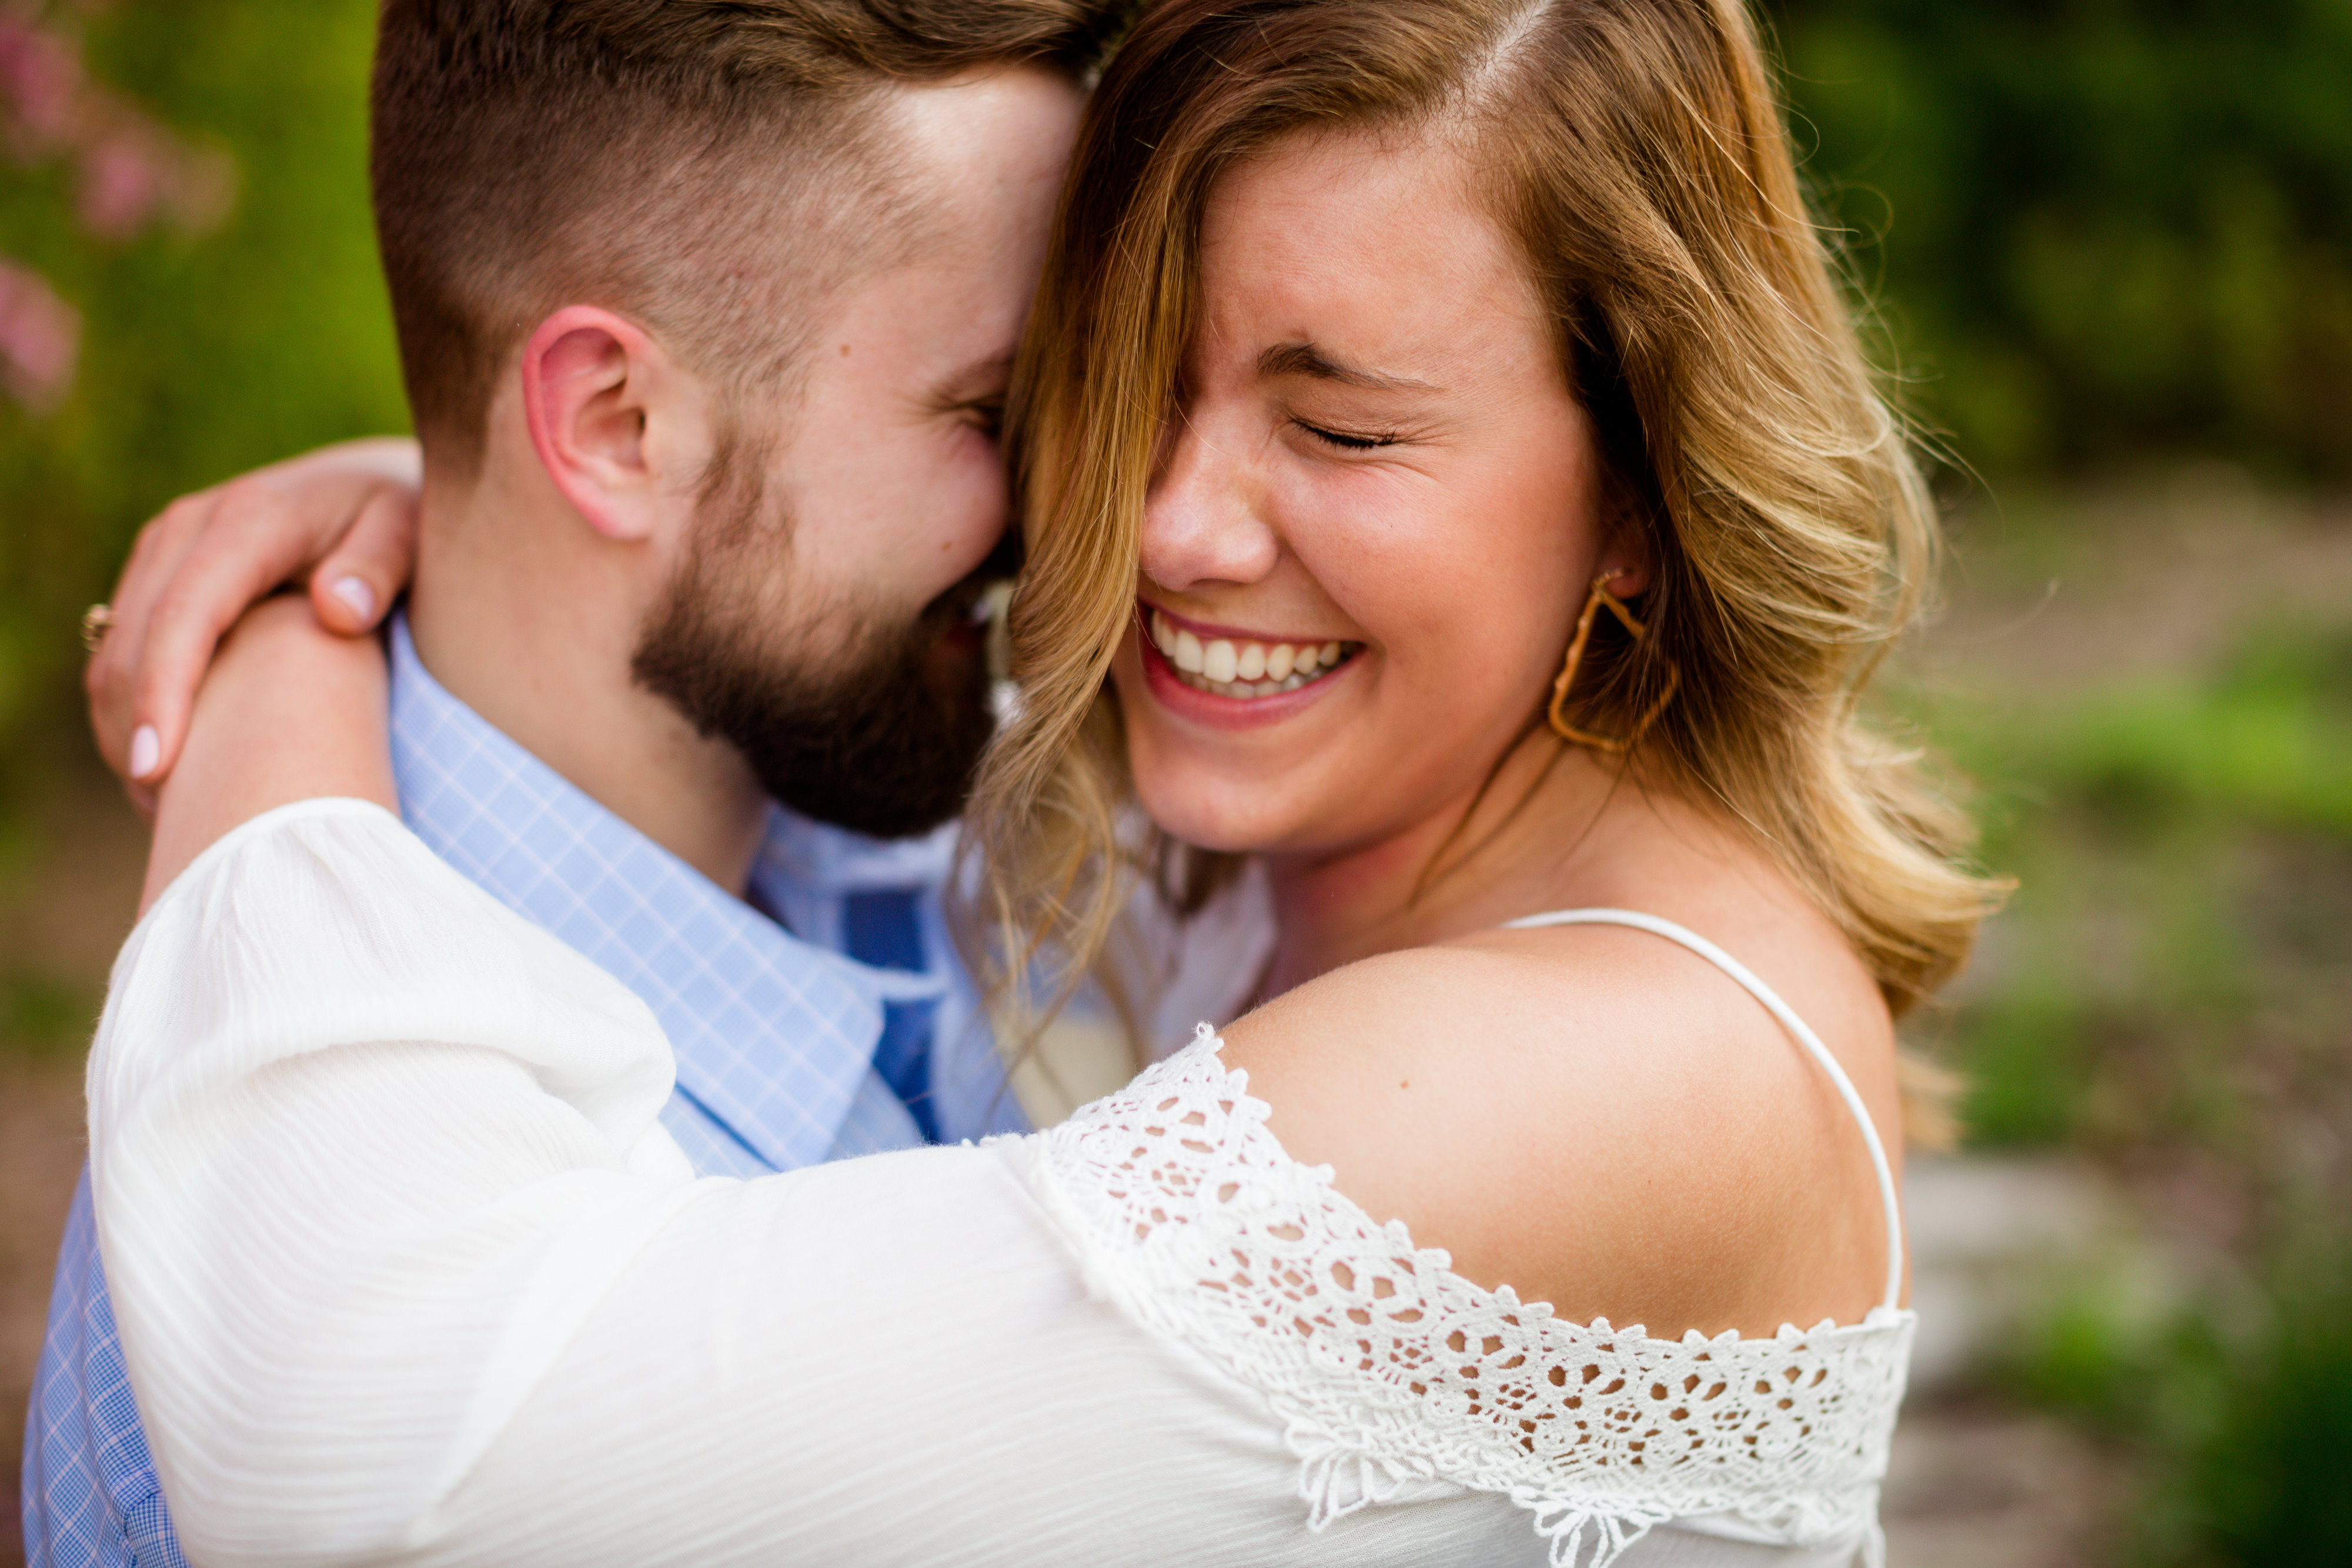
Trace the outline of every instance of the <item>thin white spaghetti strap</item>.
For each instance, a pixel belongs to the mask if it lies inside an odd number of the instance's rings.
[[[1712,963],[1748,991],[1793,1035],[1828,1075],[1862,1131],[1875,1173],[1885,1221],[1888,1257],[1885,1304],[1891,1310],[1899,1304],[1903,1267],[1903,1243],[1897,1196],[1890,1164],[1875,1126],[1846,1072],[1811,1029],[1769,987],[1742,964],[1709,940],[1668,920],[1638,912],[1603,908],[1549,912],[1507,922],[1507,927],[1527,928],[1571,925],[1609,925],[1640,928],[1675,942]]]

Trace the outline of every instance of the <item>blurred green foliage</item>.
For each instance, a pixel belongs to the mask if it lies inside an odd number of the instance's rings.
[[[100,1002],[87,988],[40,972],[0,973],[0,1051],[36,1058],[66,1058],[86,1047]]]
[[[2337,0],[1779,0],[1772,5],[1801,148],[1824,209],[1849,233],[1856,274],[1880,301],[1914,402],[1966,462],[1996,474],[2186,451],[2224,454],[2286,474],[2352,476],[2352,5]]]
[[[2261,1041],[2269,1071],[2288,1074],[2341,1053],[2352,1024],[2328,1007],[2294,1011],[2287,998],[2352,992],[2352,620],[2337,624],[2257,624],[2213,670],[2111,686],[1959,698],[1940,706],[1931,728],[1987,793],[1987,860],[2019,876],[2021,889],[1992,936],[1990,985],[1962,1011],[1958,1035],[1973,1080],[1967,1121],[1978,1144],[2211,1142],[2254,1134],[2239,1123],[2253,1103],[2221,1080],[2248,1071]]]
[[[1918,703],[1924,725],[1977,781],[1990,862],[2020,880],[2014,904],[1993,923],[1952,1020],[1950,1049],[1970,1083],[1965,1119],[1977,1147],[2066,1149],[2138,1197],[2147,1233],[2114,1258],[2094,1258],[2028,1329],[2003,1374],[2011,1391],[2063,1413],[2125,1458],[2130,1490],[2116,1562],[2155,1568],[2252,1568],[2352,1561],[2352,1241],[2343,1224],[2352,1188],[2352,595],[2332,596],[2305,572],[2343,574],[2348,557],[2324,543],[2352,517],[2275,502],[2265,522],[2200,517],[2230,506],[2141,497],[2081,511],[2021,500],[2015,534],[1978,540],[1970,569],[2012,602],[2042,581],[2053,596],[1986,641],[2031,632],[2026,653],[1990,656]],[[2211,577],[2199,605],[2211,623],[2119,657],[2100,637],[2149,585],[2116,567],[2133,550],[2162,558],[2154,573]]]
[[[62,408],[44,417],[0,401],[0,751],[16,760],[29,745],[54,746],[73,712],[79,612],[104,593],[139,523],[173,497],[325,440],[406,428],[388,315],[374,260],[365,180],[365,83],[374,18],[371,0],[259,4],[253,0],[124,0],[81,22],[90,71],[173,128],[225,147],[237,165],[237,203],[223,225],[197,238],[163,231],[118,245],[79,228],[65,168],[0,172],[0,251],[37,267],[84,319],[79,379]]]
[[[2336,0],[1771,0],[1809,171],[1827,206],[1852,233],[1855,271],[1883,311],[1913,400],[1966,462],[1996,473],[2203,450],[2322,476],[2352,473],[2352,4]],[[0,739],[17,735],[28,703],[70,704],[71,617],[103,591],[136,525],[168,497],[319,441],[404,426],[387,315],[373,263],[363,180],[364,81],[373,5],[364,0],[124,0],[66,16],[84,32],[93,71],[179,130],[216,141],[236,160],[241,193],[225,227],[193,240],[164,233],[119,246],[77,230],[62,170],[0,176],[0,251],[35,265],[84,316],[79,385],[61,411],[43,417],[0,406]]]
[[[2111,1278],[2087,1277],[2035,1323],[2004,1375],[2017,1393],[2063,1413],[2139,1458],[2137,1495],[2116,1556],[2129,1568],[2295,1568],[2352,1562],[2352,1256],[2338,1235],[2199,1295],[2192,1305],[2152,1316]]]

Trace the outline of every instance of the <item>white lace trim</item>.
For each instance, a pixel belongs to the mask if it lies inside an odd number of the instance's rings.
[[[1875,1563],[1877,1489],[1906,1378],[1915,1315],[1881,1306],[1858,1325],[1783,1326],[1774,1338],[1650,1339],[1642,1329],[1569,1323],[1504,1288],[1490,1292],[1453,1273],[1444,1250],[1416,1248],[1402,1222],[1381,1226],[1331,1186],[1331,1170],[1292,1161],[1265,1125],[1268,1109],[1217,1056],[1223,1043],[1206,1024],[1189,1046],[1040,1137],[1041,1193],[1085,1260],[1089,1284],[1151,1329],[1180,1340],[1271,1400],[1301,1461],[1299,1489],[1315,1529],[1425,1479],[1507,1496],[1530,1512],[1556,1568],[1604,1568],[1657,1523],[1729,1511],[1805,1547],[1858,1536]]]

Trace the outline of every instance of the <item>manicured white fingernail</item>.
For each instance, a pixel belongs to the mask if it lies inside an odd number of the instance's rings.
[[[131,738],[129,754],[130,773],[133,779],[143,779],[152,772],[160,761],[160,737],[152,726],[142,725],[137,727]]]
[[[363,623],[372,622],[375,613],[377,601],[375,593],[368,583],[356,576],[345,576],[331,583],[330,591],[351,608]]]

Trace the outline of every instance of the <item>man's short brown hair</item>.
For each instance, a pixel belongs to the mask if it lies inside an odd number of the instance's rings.
[[[1083,74],[1095,61],[1118,5],[1106,0],[383,0],[373,94],[372,172],[379,237],[413,416],[430,454],[468,474],[479,465],[492,388],[507,356],[544,314],[565,303],[595,303],[644,320],[698,370],[738,389],[781,375],[802,348],[808,306],[887,212],[891,188],[887,140],[868,107],[884,83],[933,81],[988,65],[1036,62]]]

